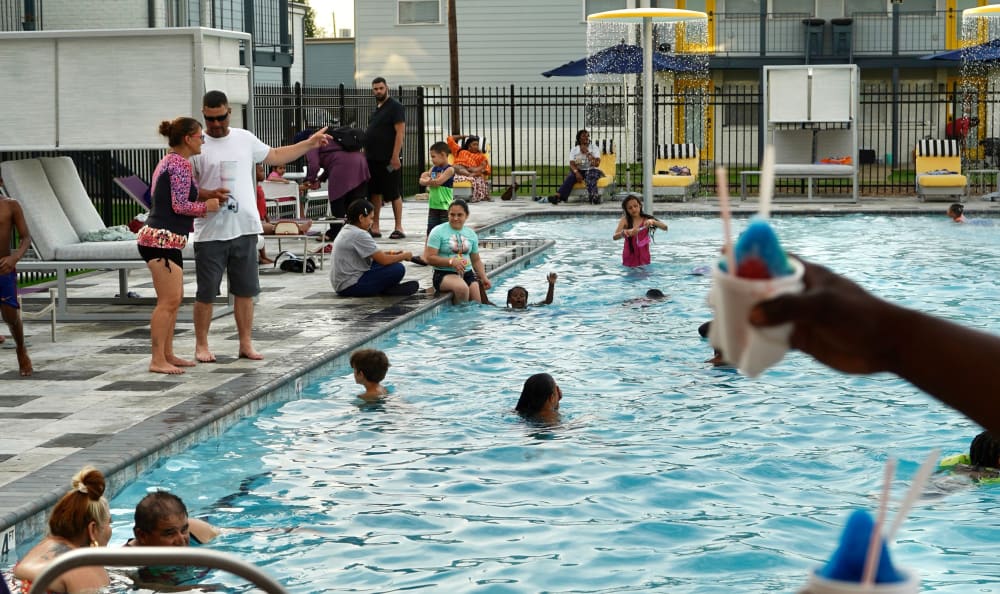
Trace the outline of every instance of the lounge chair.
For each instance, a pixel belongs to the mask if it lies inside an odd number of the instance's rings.
[[[109,304],[131,304],[148,302],[129,298],[128,271],[136,269],[146,270],[146,264],[139,256],[135,241],[83,241],[82,237],[89,232],[107,229],[83,186],[71,158],[57,157],[7,161],[0,164],[0,173],[9,192],[21,205],[31,234],[36,260],[22,259],[17,268],[23,271],[51,271],[56,274],[58,319],[69,321],[98,320],[148,319],[148,311],[132,313],[112,312],[70,313],[68,309],[67,272],[93,269],[109,269],[119,271],[118,297],[100,301]],[[193,262],[193,247],[190,242],[184,251],[184,259]]]
[[[928,139],[919,141],[915,149],[916,189],[920,200],[932,200],[943,199],[949,201],[955,199],[960,201],[967,195],[968,185],[966,176],[961,174],[961,150],[957,140],[949,140]]]
[[[138,176],[132,175],[133,176],[117,177],[112,179],[135,203],[141,206],[144,210],[148,211],[151,207],[150,198],[150,188],[148,184]]]
[[[617,158],[614,151],[613,140],[606,140],[604,141],[593,141],[593,144],[601,149],[601,157],[599,167],[605,175],[596,181],[599,194],[603,199],[614,189],[615,185]],[[586,186],[584,182],[578,182],[573,187],[569,197],[579,197],[585,200],[588,196]]]
[[[655,163],[652,179],[652,195],[678,198],[683,201],[697,192],[699,171],[699,151],[697,146],[693,144],[666,144],[658,148],[658,157]]]
[[[453,181],[453,198],[457,199],[459,198],[467,200],[471,197],[472,191],[472,181]],[[489,147],[486,143],[485,138],[480,138],[480,146],[484,148],[482,151],[486,156],[488,161],[490,158],[490,152]],[[492,192],[492,181],[488,177],[487,182],[488,187]],[[453,155],[449,155],[449,164],[453,164]]]
[[[260,184],[264,191],[268,217],[273,220],[295,218],[299,216],[299,189],[297,184],[277,181],[264,181]]]

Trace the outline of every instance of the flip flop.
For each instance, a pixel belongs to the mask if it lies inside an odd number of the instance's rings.
[[[382,236],[383,235],[379,232],[370,232],[370,235],[374,238],[381,238]]]
[[[402,232],[398,230],[394,230],[390,235],[389,238],[392,239],[402,239],[406,238],[406,235]]]

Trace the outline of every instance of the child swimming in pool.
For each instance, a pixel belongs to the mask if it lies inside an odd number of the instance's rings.
[[[1000,479],[1000,440],[989,431],[984,431],[976,436],[971,442],[968,454],[961,454],[945,457],[940,463],[939,467],[955,473],[966,475],[975,480],[987,479],[991,480]]]
[[[959,203],[953,203],[948,207],[947,215],[956,223],[966,223],[968,222],[964,215],[964,206]]]
[[[528,291],[523,287],[519,285],[510,289],[507,294],[506,306],[512,309],[525,309],[529,306],[528,301]],[[552,303],[554,296],[554,288],[556,283],[557,275],[554,271],[547,274],[548,288],[546,296],[544,300],[530,305],[537,306],[548,305]]]
[[[385,378],[390,364],[385,353],[375,349],[361,349],[351,354],[350,365],[354,372],[355,383],[365,387],[365,392],[357,396],[366,401],[378,401],[389,393],[380,383]]]

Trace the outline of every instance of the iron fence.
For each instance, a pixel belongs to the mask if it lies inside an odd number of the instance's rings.
[[[406,108],[407,122],[403,151],[405,195],[419,193],[418,174],[429,167],[426,149],[449,133],[450,111],[457,104],[463,133],[483,136],[494,171],[494,187],[509,184],[511,170],[535,170],[540,195],[552,193],[566,175],[569,152],[578,128],[587,128],[594,140],[617,153],[616,187],[620,190],[640,190],[642,181],[642,91],[632,84],[555,87],[483,87],[463,89],[457,98],[434,88],[395,89],[393,94]],[[903,85],[895,92],[890,85],[865,83],[861,89],[858,163],[862,196],[914,194],[911,149],[922,138],[945,138],[948,119],[962,112],[963,104],[978,123],[963,140],[967,167],[974,169],[996,168],[1000,144],[1000,113],[993,108],[1000,99],[996,90],[980,90],[964,97],[960,88],[941,84]],[[726,85],[705,94],[679,93],[660,87],[654,88],[654,145],[672,142],[695,142],[701,149],[701,185],[703,194],[715,195],[714,165],[725,165],[734,177],[741,169],[758,169],[762,130],[760,88],[756,85]],[[293,141],[298,132],[324,125],[350,125],[365,128],[375,106],[369,88],[272,86],[256,88],[256,134],[273,147]],[[110,225],[127,223],[140,209],[112,182],[114,176],[137,175],[148,180],[163,151],[150,150],[3,152],[0,160],[64,154],[72,157],[103,219]],[[850,185],[842,180],[821,181],[815,191],[818,196],[850,193]],[[799,181],[783,181],[777,192],[795,193],[803,191]],[[302,168],[302,161],[289,166],[292,171]]]

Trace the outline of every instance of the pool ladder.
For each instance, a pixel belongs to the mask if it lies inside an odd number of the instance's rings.
[[[112,567],[158,565],[179,565],[205,567],[225,570],[250,581],[269,594],[287,594],[286,590],[276,581],[257,567],[231,554],[217,551],[179,547],[130,547],[114,549],[103,547],[93,547],[73,550],[57,558],[34,580],[29,594],[44,594],[51,583],[66,571],[78,567],[99,565]]]

